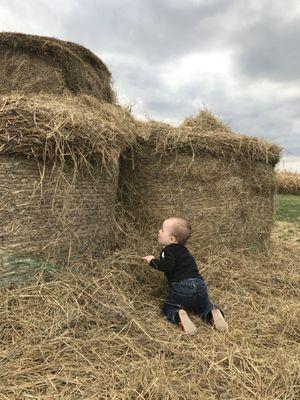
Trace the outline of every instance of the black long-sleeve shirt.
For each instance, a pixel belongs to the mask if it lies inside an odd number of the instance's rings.
[[[161,271],[163,271],[168,280],[169,283],[176,282],[189,278],[201,277],[194,257],[190,254],[189,250],[182,244],[175,243],[165,246],[161,252],[158,259],[152,259],[149,264],[152,267]]]

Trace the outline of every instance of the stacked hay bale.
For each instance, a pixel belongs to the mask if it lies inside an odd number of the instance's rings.
[[[0,246],[0,253],[37,257],[65,263],[69,260],[76,260],[82,254],[100,253],[116,244],[114,217],[118,179],[120,152],[133,141],[133,121],[129,114],[122,108],[95,100],[85,96],[74,98],[63,98],[50,95],[24,97],[13,94],[0,99],[0,191],[1,195]]]
[[[116,245],[117,240],[115,215],[120,153],[134,141],[134,121],[127,110],[115,104],[114,94],[111,87],[110,74],[105,65],[91,52],[79,45],[50,38],[11,33],[0,33],[0,193],[0,269],[5,281],[9,281],[6,275],[19,274],[21,267],[40,265],[40,260],[64,264],[79,260],[84,256],[99,255]]]
[[[268,245],[274,210],[274,193],[276,185],[274,166],[279,160],[280,149],[276,146],[255,138],[235,134],[207,111],[202,111],[197,117],[188,119],[178,128],[171,127],[170,125],[156,122],[140,123],[140,144],[133,153],[128,153],[123,161],[122,185],[121,196],[129,215],[148,237],[153,236],[164,219],[169,216],[182,216],[191,221],[194,233],[191,244],[205,251],[222,247],[236,248],[243,247],[255,247],[264,248]]]
[[[76,95],[83,93],[91,95],[101,100],[111,103],[115,103],[115,96],[111,84],[111,74],[103,62],[89,50],[80,45],[48,37],[36,36],[18,33],[1,32],[0,37],[0,94],[16,91],[24,93],[38,93],[69,94]]]
[[[119,155],[125,146],[129,146],[134,138],[133,129],[133,121],[127,111],[119,107],[84,96],[73,98],[62,98],[51,95],[35,96],[24,96],[14,94],[0,99],[0,206],[1,210],[0,229],[0,254],[47,259],[65,264],[70,260],[77,260],[80,255],[101,254],[116,244],[115,208],[119,168]]]

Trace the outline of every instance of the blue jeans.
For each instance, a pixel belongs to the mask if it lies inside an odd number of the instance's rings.
[[[211,323],[211,310],[214,308],[218,308],[223,313],[219,306],[210,302],[207,287],[202,278],[198,277],[196,278],[189,278],[178,282],[174,282],[170,284],[168,293],[162,311],[167,320],[172,323],[177,324],[179,323],[178,311],[181,309],[188,311],[192,311],[199,316],[206,322]]]

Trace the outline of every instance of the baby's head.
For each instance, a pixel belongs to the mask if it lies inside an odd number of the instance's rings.
[[[167,219],[163,222],[162,226],[158,234],[158,241],[162,246],[166,246],[170,244],[180,243],[181,244],[185,244],[189,238],[191,234],[191,225],[186,219],[178,217],[172,217]]]

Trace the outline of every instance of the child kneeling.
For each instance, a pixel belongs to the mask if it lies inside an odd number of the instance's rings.
[[[197,265],[194,258],[185,245],[191,234],[191,226],[187,220],[183,218],[172,217],[165,220],[158,234],[158,241],[163,247],[158,259],[151,255],[142,258],[152,267],[160,271],[163,271],[168,280],[169,286],[168,294],[162,311],[168,321],[179,326],[188,334],[192,334],[196,332],[196,327],[190,319],[186,311],[191,310],[201,317],[204,321],[214,326],[217,330],[222,331],[227,330],[227,324],[224,318],[223,312],[218,305],[212,303],[209,299],[207,287],[199,272]]]

